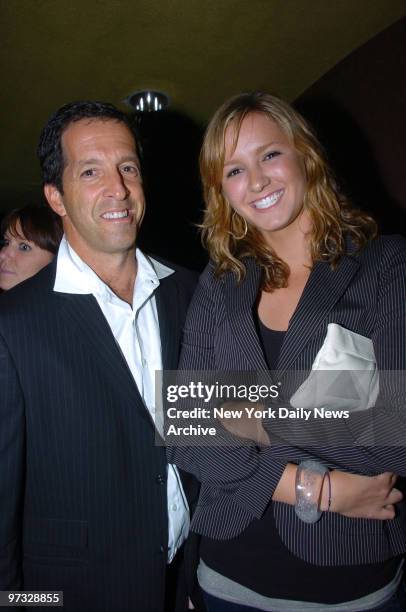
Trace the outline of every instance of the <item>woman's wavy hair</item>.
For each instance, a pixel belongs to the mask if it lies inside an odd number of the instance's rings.
[[[240,94],[226,101],[215,113],[206,131],[200,156],[200,169],[206,206],[201,227],[203,241],[214,263],[217,276],[229,271],[234,272],[240,282],[245,274],[244,257],[254,257],[263,271],[263,289],[269,291],[286,286],[289,274],[289,268],[266,243],[260,232],[234,211],[222,193],[222,180],[225,155],[225,132],[232,123],[235,127],[234,142],[236,146],[241,125],[245,117],[251,113],[262,113],[277,124],[290,139],[303,162],[306,179],[306,189],[303,206],[309,213],[312,223],[310,245],[312,261],[326,261],[335,267],[341,255],[345,253],[345,239],[348,235],[358,249],[362,248],[368,241],[376,236],[377,228],[375,221],[368,215],[352,207],[340,190],[327,162],[325,154],[313,131],[301,115],[288,104],[275,96],[259,92]]]

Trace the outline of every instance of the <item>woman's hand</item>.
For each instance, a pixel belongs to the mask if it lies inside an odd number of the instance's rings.
[[[353,518],[361,518],[386,520],[395,518],[395,504],[401,501],[403,497],[402,493],[394,487],[397,478],[395,474],[387,472],[373,477],[363,476],[334,470],[330,472],[331,486],[331,502],[329,510]],[[236,410],[240,411],[241,416],[219,419],[221,423],[229,432],[238,437],[252,440],[258,444],[265,446],[270,444],[269,438],[263,427],[261,418],[249,417],[243,402],[224,402],[222,407],[231,414],[236,414]],[[297,465],[288,463],[273,496],[273,500],[295,505],[295,481]],[[324,477],[320,500],[320,509],[326,511],[329,505],[329,494],[328,479]],[[265,408],[259,404],[251,404],[259,410]]]
[[[401,492],[394,487],[397,476],[391,473],[385,473],[371,477],[356,475],[335,470],[330,472],[331,486],[331,502],[329,510],[353,518],[363,518],[385,520],[395,518],[395,504],[402,500],[403,496]],[[273,501],[277,501],[295,505],[295,482],[297,466],[289,462],[286,467],[272,497]],[[324,511],[328,510],[329,500],[328,478],[324,477],[319,508]]]
[[[330,510],[354,518],[362,518],[386,520],[395,518],[395,504],[402,500],[403,496],[401,492],[394,487],[397,476],[391,473],[384,473],[371,477],[356,475],[333,470],[330,474],[331,482],[331,503]],[[328,503],[328,484],[325,479],[323,486],[321,505],[321,509],[327,509]]]

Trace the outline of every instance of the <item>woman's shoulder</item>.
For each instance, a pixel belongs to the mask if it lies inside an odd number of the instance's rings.
[[[406,249],[406,238],[398,234],[391,235],[381,235],[376,238],[373,242],[377,242],[381,247],[383,251],[390,253],[404,252]]]
[[[377,265],[386,265],[392,261],[406,261],[406,238],[400,235],[379,235],[378,237],[370,241],[362,248],[358,251],[355,251],[354,255],[362,261],[372,261]]]
[[[238,279],[237,274],[231,270],[220,271],[218,264],[212,260],[210,260],[201,274],[199,280],[199,285],[209,288],[213,291],[220,290],[225,285],[235,287],[242,286],[250,279],[257,276],[260,272],[260,269],[253,257],[245,257],[241,260],[244,266],[244,273],[241,279]]]

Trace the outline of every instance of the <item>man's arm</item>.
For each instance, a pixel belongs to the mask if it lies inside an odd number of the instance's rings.
[[[3,338],[0,335],[0,590],[8,590],[22,588],[21,554],[22,508],[24,475],[25,463],[24,458],[25,434],[24,401],[15,367]]]

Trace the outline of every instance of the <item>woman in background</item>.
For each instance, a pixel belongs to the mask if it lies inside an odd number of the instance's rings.
[[[35,274],[45,266],[52,261],[58,250],[60,241],[63,233],[60,217],[49,208],[45,207],[26,206],[12,211],[6,215],[1,224],[1,234],[3,238],[0,253],[0,289],[8,290]]]
[[[309,372],[315,364],[337,354],[375,363],[381,374],[380,401],[388,400],[387,411],[376,412],[384,442],[380,446],[327,446],[310,450],[273,445],[225,448],[197,446],[169,448],[169,460],[198,477],[203,485],[192,523],[192,529],[201,535],[199,577],[209,612],[257,610],[282,611],[391,611],[404,609],[406,599],[401,591],[401,555],[406,549],[405,531],[401,516],[393,516],[394,489],[381,497],[381,513],[367,513],[368,504],[343,507],[338,478],[359,479],[348,496],[355,502],[366,478],[333,470],[330,474],[332,489],[325,494],[325,479],[319,479],[318,509],[326,510],[317,522],[305,523],[295,513],[295,479],[299,462],[314,455],[327,467],[371,475],[386,471],[406,475],[405,439],[396,449],[387,441],[401,430],[396,410],[404,411],[405,394],[385,385],[385,371],[406,370],[406,241],[400,237],[376,238],[376,225],[370,217],[354,209],[338,189],[317,139],[305,121],[286,103],[270,95],[258,93],[237,95],[218,109],[207,129],[201,154],[201,170],[206,206],[202,232],[212,260],[201,277],[185,326],[180,369],[192,371],[292,370]]]

